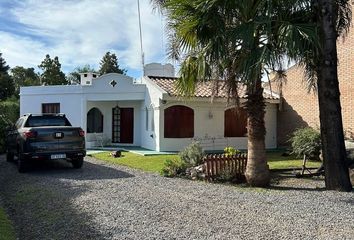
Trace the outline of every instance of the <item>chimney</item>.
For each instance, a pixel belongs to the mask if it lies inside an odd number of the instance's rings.
[[[92,85],[92,80],[98,77],[98,74],[96,73],[91,72],[88,72],[84,73],[80,73],[80,84],[83,85]]]
[[[164,65],[159,63],[149,63],[144,66],[144,75],[147,76],[169,77],[175,77],[175,70],[173,65],[169,63]]]

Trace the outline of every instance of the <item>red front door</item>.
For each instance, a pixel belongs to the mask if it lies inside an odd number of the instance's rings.
[[[122,108],[116,107],[112,109],[112,142],[115,143],[133,143],[134,125],[134,109],[132,108]]]

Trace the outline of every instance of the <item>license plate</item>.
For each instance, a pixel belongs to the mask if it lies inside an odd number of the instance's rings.
[[[56,132],[55,134],[55,138],[63,138],[63,133],[61,132]]]
[[[53,154],[52,156],[51,154],[51,159],[65,159],[66,158],[66,154]]]

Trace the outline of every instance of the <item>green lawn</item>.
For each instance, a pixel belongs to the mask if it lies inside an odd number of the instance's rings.
[[[163,167],[165,160],[170,159],[175,159],[179,157],[178,155],[160,155],[144,156],[136,154],[129,152],[122,152],[122,157],[118,158],[111,157],[109,152],[104,152],[102,153],[94,154],[93,157],[108,162],[126,166],[137,169],[150,172],[160,172],[160,171]]]
[[[94,154],[93,157],[108,162],[112,163],[126,166],[150,172],[159,172],[163,167],[165,160],[170,159],[175,159],[180,157],[177,155],[160,155],[144,156],[128,152],[122,152],[123,157],[117,158],[111,157],[109,152],[104,152],[102,153]],[[286,156],[288,157],[281,156],[282,152],[268,152],[267,155],[268,162],[270,169],[288,169],[301,168],[302,164],[302,159],[298,159],[293,156]],[[308,161],[306,167],[320,167],[320,162]]]
[[[4,210],[0,206],[0,240],[15,240],[16,238],[14,228],[11,222],[8,218]]]
[[[288,169],[301,168],[302,166],[303,160],[299,159],[292,155],[290,156],[282,156],[282,152],[268,152],[267,154],[267,158],[270,169]],[[321,162],[315,161],[307,161],[306,166],[307,167],[314,167],[316,168],[320,166]]]

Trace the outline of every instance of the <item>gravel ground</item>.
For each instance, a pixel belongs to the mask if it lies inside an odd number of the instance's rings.
[[[0,192],[4,205],[15,224],[19,239],[225,239],[354,239],[354,202],[353,193],[343,193],[323,191],[323,179],[295,179],[284,176],[276,178],[271,189],[254,189],[179,179],[170,179],[119,166],[110,165],[88,157],[83,168],[79,170],[72,169],[70,164],[65,162],[53,162],[36,166],[31,172],[24,174],[17,173],[16,165],[5,161],[4,156],[0,156]]]

